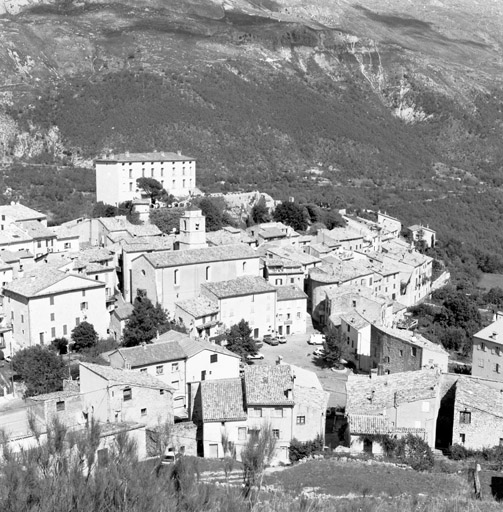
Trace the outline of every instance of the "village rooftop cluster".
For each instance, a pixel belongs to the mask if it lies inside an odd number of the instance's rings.
[[[378,213],[376,222],[344,214],[345,227],[319,230],[316,235],[301,234],[281,222],[260,223],[245,230],[229,226],[207,234],[202,210],[189,206],[181,218],[178,233],[164,234],[147,220],[150,205],[135,184],[139,177],[153,177],[175,196],[184,199],[197,192],[195,160],[177,153],[121,154],[96,160],[97,200],[113,205],[132,200],[144,224],[131,224],[125,217],[81,218],[50,228],[46,216],[18,203],[0,207],[0,266],[2,286],[1,347],[8,359],[25,347],[50,344],[55,338],[66,337],[83,320],[93,325],[100,337],[120,340],[138,294],[162,306],[172,321],[186,329],[187,334],[172,330],[155,338],[151,344],[119,349],[103,355],[103,364],[80,363],[80,380],[66,380],[62,391],[25,399],[25,414],[33,413],[43,431],[55,416],[72,429],[84,428],[91,418],[105,426],[100,451],[118,431],[127,430],[135,438],[142,457],[148,455],[147,438],[162,422],[171,424],[171,451],[217,458],[223,455],[222,432],[238,447],[245,445],[249,436],[268,424],[277,440],[276,462],[287,462],[291,440],[309,441],[345,426],[353,451],[379,451],[371,436],[416,434],[435,447],[440,443],[460,443],[471,448],[500,444],[503,439],[503,380],[501,369],[503,321],[497,321],[474,337],[473,376],[448,374],[448,354],[442,347],[407,328],[407,308],[427,299],[433,290],[446,284],[450,276],[445,272],[433,282],[432,258],[416,251],[411,243],[401,238],[402,222],[384,213]],[[314,371],[289,363],[288,337],[314,334],[313,323],[321,330],[336,328],[347,346],[347,359],[357,373],[348,377],[343,407]],[[225,332],[244,318],[256,340],[280,336],[288,340],[274,364],[259,362],[249,365],[225,347]],[[412,240],[421,238],[428,247],[436,244],[436,232],[418,224],[409,228]],[[21,449],[34,441],[27,428],[8,432],[13,446]],[[14,386],[1,377],[0,385],[5,402],[14,395]]]

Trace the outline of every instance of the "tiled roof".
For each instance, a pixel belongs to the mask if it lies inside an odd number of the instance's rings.
[[[31,220],[27,221],[20,221],[18,224],[25,232],[35,240],[40,239],[55,239],[56,235],[51,229],[44,226],[43,224],[36,220]]]
[[[290,285],[286,286],[282,286],[277,288],[277,301],[291,300],[302,299],[307,299],[307,295],[296,285]]]
[[[162,381],[145,373],[131,370],[126,370],[118,369],[107,366],[103,366],[95,364],[81,362],[80,366],[88,369],[110,382],[117,384],[158,389],[163,389],[173,391],[173,388],[169,386]]]
[[[0,231],[0,244],[14,244],[22,242],[29,242],[33,240],[23,229],[15,224],[11,224],[6,226],[5,225],[5,229]]]
[[[320,259],[314,256],[308,254],[304,252],[293,247],[283,246],[278,247],[272,247],[268,248],[268,252],[285,259],[287,259],[302,265],[310,265],[320,263]]]
[[[489,325],[476,333],[473,336],[479,339],[498,344],[503,345],[503,319],[499,319]]]
[[[119,353],[132,368],[141,367],[163,362],[185,359],[187,356],[177,341],[170,342],[155,343],[131,347],[120,348],[115,351],[110,353],[110,356],[115,353]]]
[[[215,303],[204,297],[195,297],[197,298],[188,299],[181,301],[175,303],[176,306],[182,309],[195,318],[199,318],[205,316],[217,313],[218,311],[218,305]]]
[[[282,231],[278,228],[274,227],[270,227],[270,228],[261,229],[258,234],[261,237],[266,239],[271,238],[284,238],[288,235]]]
[[[368,415],[360,415],[350,414],[348,417],[349,428],[351,434],[403,434],[410,433],[414,435],[420,435],[425,433],[425,428],[400,427],[395,427],[388,422],[388,418],[384,416]]]
[[[40,219],[45,219],[47,216],[21,204],[14,204],[12,205],[4,205],[0,206],[0,214],[9,217],[15,221],[27,220]]]
[[[224,298],[271,292],[276,293],[276,288],[262,277],[258,276],[242,276],[232,280],[215,282],[209,282],[202,285],[202,287],[208,290],[218,298],[220,299]]]
[[[495,389],[486,385],[475,378],[468,376],[460,375],[456,383],[455,400],[457,408],[462,409],[462,408],[473,409],[487,413],[503,419],[503,392],[499,389]],[[503,382],[501,387],[503,388]]]
[[[356,311],[352,312],[344,313],[340,315],[341,320],[344,320],[345,322],[356,330],[359,330],[370,325],[371,324]]]
[[[424,337],[418,333],[406,329],[402,329],[379,326],[380,330],[394,337],[405,341],[413,345],[443,354],[448,355],[448,352],[439,344],[433,342]]]
[[[68,239],[73,238],[79,238],[80,236],[78,233],[71,229],[71,227],[63,225],[59,225],[61,226],[53,226],[50,228],[56,235],[58,240]]]
[[[79,286],[71,285],[65,291],[105,287],[104,283],[73,274],[67,273],[48,266],[43,267],[38,267],[29,271],[25,272],[24,277],[13,281],[4,286],[4,291],[11,291],[26,297],[30,297],[39,295],[43,295],[44,290],[50,286],[70,277],[72,282],[77,278]]]
[[[156,251],[165,250],[172,250],[174,243],[174,236],[146,236],[144,237],[138,238],[127,241],[123,246],[123,251],[127,253]]]
[[[196,249],[156,253],[145,255],[145,257],[154,267],[159,268],[187,265],[209,262],[237,260],[242,259],[259,258],[255,251],[246,245],[238,243],[237,244]]]
[[[74,397],[79,396],[80,393],[78,389],[74,389],[70,390],[63,390],[55,392],[34,396],[30,397],[30,400],[38,401],[61,400]]]
[[[204,422],[217,421],[232,421],[247,420],[247,415],[244,408],[242,380],[238,378],[209,380],[201,382],[202,418]]]
[[[96,162],[110,161],[111,162],[137,162],[141,161],[147,164],[150,162],[167,161],[194,161],[195,159],[191,157],[182,155],[175,152],[147,152],[145,153],[122,153],[114,155],[108,155],[104,157],[96,159]]]
[[[120,320],[124,320],[128,318],[132,313],[134,309],[134,307],[132,304],[125,302],[122,303],[117,305],[117,306],[114,311],[114,313]]]
[[[187,337],[188,338],[178,341],[182,349],[189,358],[205,350],[207,350],[218,353],[224,355],[236,358],[240,358],[240,356],[219,345],[208,342],[204,340],[197,340]]]
[[[293,380],[290,371],[289,365],[257,365],[255,366],[245,367],[244,378],[245,378],[246,406],[261,405],[294,405],[294,400],[288,397],[288,392],[293,389]]]
[[[381,376],[349,376],[346,386],[347,392],[347,401],[346,410],[347,414],[361,414],[365,415],[382,414],[386,409],[391,408],[396,404],[407,403],[434,398],[438,392],[440,377],[440,372],[433,370],[420,370],[418,371],[404,372]]]
[[[363,260],[357,260],[343,261],[341,260],[337,263],[324,263],[317,267],[310,269],[309,273],[312,279],[320,282],[331,283],[341,283],[370,275],[374,273],[373,269],[369,268],[370,264]]]
[[[0,254],[3,260],[7,263],[12,263],[20,261],[21,259],[34,258],[33,254],[29,251],[25,249],[17,251],[2,250]]]

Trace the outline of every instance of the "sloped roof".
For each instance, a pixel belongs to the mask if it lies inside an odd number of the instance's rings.
[[[203,297],[198,297],[194,298],[188,299],[181,301],[175,303],[176,306],[182,309],[195,318],[199,318],[205,316],[217,313],[219,309],[217,304],[207,298]]]
[[[200,386],[202,405],[202,418],[204,422],[219,421],[232,421],[247,420],[247,415],[244,406],[242,381],[240,377],[239,378],[223,379],[202,381]]]
[[[266,239],[271,238],[283,238],[287,237],[287,234],[280,229],[276,227],[268,227],[270,228],[266,228],[259,230],[258,235],[261,237]]]
[[[482,382],[470,376],[460,375],[456,383],[455,399],[456,407],[462,409],[462,408],[473,409],[487,413],[503,419],[503,394],[499,389],[495,389],[486,385]]]
[[[348,417],[349,429],[352,434],[405,434],[409,433],[415,435],[420,435],[425,433],[425,428],[399,427],[389,424],[388,418],[384,416],[364,415],[350,414]]]
[[[144,256],[154,268],[161,268],[188,265],[207,262],[222,261],[227,261],[240,259],[259,258],[258,254],[248,246],[244,244],[239,243],[237,244],[211,247],[205,248],[164,252],[148,254]]]
[[[175,240],[173,236],[143,236],[145,237],[135,238],[129,240],[123,244],[123,251],[127,253],[138,252],[144,252],[166,250],[173,250],[174,240]]]
[[[286,286],[281,286],[277,288],[277,300],[280,301],[290,300],[305,299],[307,300],[307,296],[304,291],[299,288],[298,286],[294,285],[288,285]]]
[[[246,406],[261,405],[294,405],[294,401],[288,398],[288,391],[293,389],[293,381],[289,365],[257,365],[255,366],[245,367],[244,377],[245,381],[246,401]]]
[[[404,372],[381,376],[356,376],[350,375],[346,385],[347,395],[346,414],[378,415],[397,404],[407,403],[430,399],[437,396],[441,374],[436,370],[421,370],[417,371]]]
[[[13,224],[6,225],[4,230],[0,230],[0,244],[14,244],[22,242],[29,242],[33,240],[31,236],[27,234],[27,232],[17,225],[12,223]]]
[[[43,224],[36,220],[31,220],[27,221],[21,221],[17,224],[30,236],[35,240],[40,239],[55,239],[56,235],[51,229],[44,226]]]
[[[39,212],[21,204],[14,204],[10,205],[0,205],[0,214],[4,215],[9,217],[15,221],[29,220],[40,219],[45,219],[46,215]]]
[[[486,327],[477,332],[473,336],[479,339],[502,345],[503,345],[503,319],[500,318]]]
[[[177,341],[169,342],[155,343],[131,347],[124,347],[110,353],[110,356],[118,352],[131,366],[131,368],[135,368],[170,361],[186,359],[186,355]]]
[[[20,261],[21,259],[34,258],[33,254],[29,250],[24,249],[17,251],[11,251],[7,250],[2,250],[0,254],[3,260],[7,263],[12,263]]]
[[[243,276],[227,281],[209,282],[201,285],[208,290],[218,298],[224,298],[271,292],[275,293],[277,289],[262,277],[258,276]]]
[[[194,158],[173,152],[146,152],[144,153],[121,153],[114,155],[109,155],[96,159],[96,162],[101,162],[105,161],[112,162],[136,162],[140,161],[148,163],[148,162],[169,161],[194,161]]]
[[[5,285],[3,290],[13,292],[21,295],[27,297],[39,296],[44,295],[44,290],[53,285],[68,278],[73,281],[78,280],[79,286],[70,285],[67,289],[58,290],[58,292],[74,290],[86,289],[104,287],[104,283],[74,274],[63,272],[50,266],[45,266],[36,268],[26,272],[23,278],[17,279]]]
[[[80,366],[84,367],[112,383],[122,385],[126,385],[174,391],[172,387],[169,386],[162,381],[145,373],[129,370],[118,369],[107,366],[103,366],[95,364],[81,362]]]
[[[373,274],[374,270],[369,263],[362,260],[351,260],[343,261],[342,260],[333,263],[329,263],[325,261],[320,266],[310,269],[309,273],[312,279],[320,282],[333,283],[341,283]]]

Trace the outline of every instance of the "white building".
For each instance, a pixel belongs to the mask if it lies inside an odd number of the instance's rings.
[[[288,335],[306,332],[307,300],[307,296],[298,286],[292,285],[277,287],[277,304],[276,308],[277,314],[276,328],[279,335]]]
[[[137,187],[136,180],[143,177],[156,179],[167,192],[177,197],[188,197],[196,186],[196,160],[178,153],[164,152],[142,153],[126,153],[117,155],[110,155],[96,160],[96,179],[97,201],[116,206],[122,202],[141,198],[142,191]]]
[[[12,325],[13,338],[16,349],[24,348],[38,343],[45,344],[58,337],[70,337],[72,329],[82,321],[86,321],[92,324],[99,335],[105,338],[111,315],[106,310],[105,283],[58,270],[50,267],[45,267],[27,272],[24,277],[7,284],[3,289],[4,299],[4,311],[7,319]]]

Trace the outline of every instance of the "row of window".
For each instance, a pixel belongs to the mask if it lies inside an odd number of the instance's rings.
[[[175,269],[173,272],[173,281],[174,285],[176,285],[180,284],[179,281],[179,269]],[[205,280],[209,282],[210,278],[211,266],[206,266],[205,271]],[[246,270],[247,264],[246,266],[246,261],[242,263],[242,272],[244,273]],[[142,270],[142,274],[146,276],[145,270]],[[252,301],[254,301],[254,296],[252,296]]]
[[[138,192],[139,190],[133,182],[129,182],[129,192],[133,192],[134,191]],[[187,184],[185,179],[183,179],[182,182],[182,188],[186,188]],[[176,180],[172,180],[172,188],[175,189],[177,188],[176,184]],[[164,180],[159,181],[164,188],[164,184],[165,186]],[[189,183],[189,187],[193,186],[192,185],[192,181],[190,178]]]
[[[499,356],[502,356],[503,354],[500,347],[492,347],[491,350],[491,354]],[[485,343],[481,342],[481,343],[477,345],[477,349],[483,351],[487,351],[487,346]]]
[[[160,163],[164,164],[166,162],[167,165],[169,165],[170,160],[165,161],[150,162],[151,165],[153,166]],[[181,161],[182,165],[186,165],[186,164],[190,165],[193,163],[190,161]],[[143,166],[150,164],[148,162],[141,162],[142,167]],[[174,164],[176,163],[171,161],[171,164],[174,168],[176,164]],[[131,166],[133,165],[133,162],[128,162],[128,165]],[[123,167],[127,164],[123,161],[122,165]],[[140,162],[135,162],[136,165]],[[179,165],[180,161],[178,161]]]
[[[501,367],[499,363],[492,363],[492,371],[498,373],[500,373],[501,369]],[[485,364],[484,359],[480,358],[479,358],[478,362],[478,366],[483,369]]]

